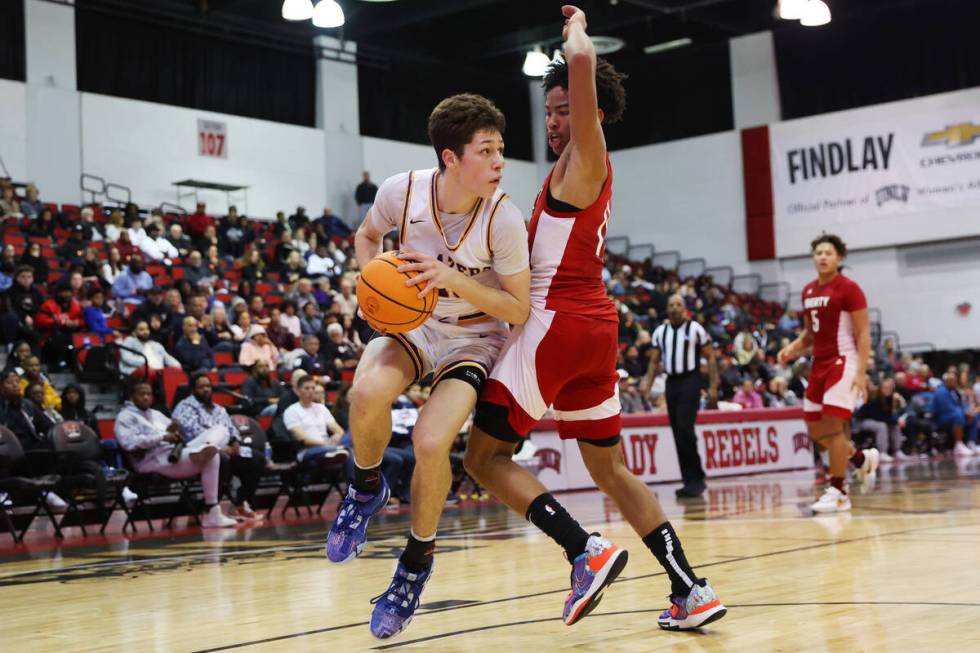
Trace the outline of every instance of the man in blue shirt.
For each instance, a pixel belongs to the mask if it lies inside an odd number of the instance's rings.
[[[220,447],[222,485],[226,483],[230,475],[240,479],[240,486],[233,500],[234,505],[228,515],[241,520],[258,520],[262,517],[250,507],[249,501],[253,499],[259,481],[266,465],[266,459],[263,453],[252,449],[250,445],[242,442],[237,429],[225,408],[213,402],[213,390],[211,380],[205,372],[191,375],[190,384],[192,395],[183,400],[175,407],[172,420],[179,425],[181,433],[190,441],[202,437]]]
[[[956,374],[948,371],[943,377],[943,384],[938,387],[932,397],[928,409],[932,421],[938,429],[952,433],[955,443],[952,451],[955,456],[971,456],[975,453],[964,445],[964,430],[967,420],[960,394],[956,388],[957,384]]]
[[[133,255],[126,269],[117,277],[112,286],[112,295],[126,303],[133,303],[138,304],[142,302],[145,294],[153,287],[153,278],[144,270],[142,258]]]

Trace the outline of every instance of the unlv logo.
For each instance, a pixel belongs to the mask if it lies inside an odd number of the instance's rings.
[[[539,460],[540,468],[541,469],[549,468],[560,474],[561,456],[563,455],[558,450],[551,448],[537,450],[533,455]]]
[[[799,432],[793,435],[794,454],[805,449],[809,451],[813,449],[812,441],[806,432]]]

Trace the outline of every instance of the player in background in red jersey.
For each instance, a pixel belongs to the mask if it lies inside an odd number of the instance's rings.
[[[812,506],[815,513],[848,511],[852,508],[845,481],[848,460],[855,465],[858,479],[868,488],[872,484],[879,461],[879,452],[874,448],[857,451],[851,441],[850,420],[858,397],[867,397],[867,368],[871,345],[867,303],[861,288],[853,280],[840,274],[840,266],[847,253],[846,245],[837,235],[823,234],[810,243],[818,278],[805,286],[802,294],[805,328],[798,338],[778,353],[779,364],[785,365],[812,350],[812,366],[803,404],[809,435],[816,444],[827,449],[830,460],[830,484],[826,491]]]
[[[510,459],[517,443],[528,437],[528,432],[552,405],[560,437],[577,440],[585,464],[598,488],[611,498],[663,567],[671,582],[671,605],[657,620],[662,629],[693,629],[721,618],[727,612],[705,579],[698,576],[687,562],[681,543],[656,498],[624,465],[620,435],[621,425],[616,362],[618,347],[618,315],[602,284],[602,255],[611,208],[612,174],[602,124],[618,120],[626,107],[622,76],[606,61],[598,60],[586,30],[585,14],[578,8],[565,5],[564,60],[554,62],[544,77],[549,145],[559,157],[536,200],[529,229],[531,264],[531,315],[511,334],[481,395],[465,459],[470,474],[511,508],[523,515],[561,546],[572,566],[571,589],[564,606],[563,621],[571,626],[596,607],[605,588],[625,566],[628,552],[583,529],[537,479]]]

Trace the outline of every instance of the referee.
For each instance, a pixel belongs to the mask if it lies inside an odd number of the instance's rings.
[[[672,429],[681,470],[683,486],[675,492],[678,498],[699,498],[706,489],[705,475],[697,448],[695,423],[700,401],[703,380],[700,373],[700,360],[702,356],[707,360],[709,369],[709,406],[717,405],[719,376],[713,346],[702,325],[686,317],[686,307],[683,299],[678,293],[668,298],[667,309],[668,320],[656,328],[652,337],[652,353],[647,372],[641,384],[641,393],[647,395],[661,367],[667,374],[665,393],[670,424]]]

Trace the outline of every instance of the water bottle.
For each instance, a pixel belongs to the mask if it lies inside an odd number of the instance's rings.
[[[273,453],[271,445],[267,440],[265,447],[265,457],[268,462],[272,462],[272,457]]]

